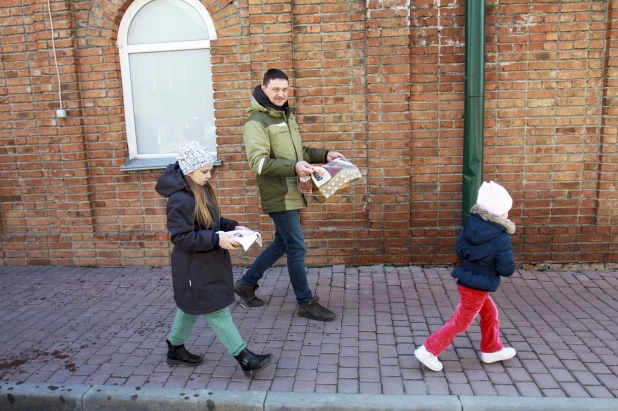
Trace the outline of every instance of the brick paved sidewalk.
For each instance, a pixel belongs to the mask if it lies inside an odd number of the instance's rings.
[[[513,278],[503,280],[501,289],[492,295],[500,311],[504,343],[519,350],[516,358],[504,363],[482,364],[477,357],[480,335],[477,322],[441,356],[445,371],[435,373],[420,366],[412,350],[449,318],[459,298],[449,269],[373,266],[356,268],[339,266],[309,269],[309,283],[323,303],[339,315],[337,321],[325,324],[294,316],[295,302],[285,268],[271,268],[257,294],[269,303],[264,307],[248,309],[232,304],[234,320],[253,351],[271,352],[276,356],[270,368],[252,380],[245,378],[230,355],[226,354],[203,319],[199,319],[187,346],[194,352],[206,355],[204,363],[195,368],[171,368],[163,363],[166,348],[164,342],[175,314],[169,268],[0,267],[0,380],[63,383],[272,391],[408,394],[432,394],[616,398],[618,394],[618,273],[568,273],[519,271]],[[236,267],[235,278],[244,270]]]

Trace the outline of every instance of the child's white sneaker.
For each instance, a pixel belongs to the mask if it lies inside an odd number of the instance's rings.
[[[513,358],[516,354],[516,350],[511,347],[505,347],[501,350],[493,353],[486,353],[480,352],[480,359],[485,363],[492,363],[507,360]]]
[[[434,355],[427,350],[424,345],[422,345],[414,351],[414,354],[417,359],[428,368],[434,371],[441,371],[443,368],[443,364],[438,360],[437,356]]]

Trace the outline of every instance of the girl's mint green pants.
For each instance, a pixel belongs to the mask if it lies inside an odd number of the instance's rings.
[[[234,356],[238,355],[246,346],[246,342],[242,339],[237,328],[233,322],[230,309],[226,307],[211,313],[203,314],[206,320],[228,352]],[[172,345],[183,345],[188,338],[192,330],[198,315],[190,314],[184,312],[178,308],[175,318],[169,337],[169,340]]]

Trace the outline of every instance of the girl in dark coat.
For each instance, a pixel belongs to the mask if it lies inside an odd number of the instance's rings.
[[[235,325],[228,307],[234,300],[232,265],[229,251],[240,245],[223,232],[243,228],[235,221],[220,217],[220,208],[213,189],[208,182],[211,178],[211,171],[214,165],[214,159],[207,150],[196,142],[190,142],[178,151],[178,162],[167,167],[158,179],[155,189],[159,194],[167,198],[167,226],[173,245],[171,260],[174,296],[178,309],[167,343],[168,351],[166,361],[168,365],[198,366],[203,358],[187,351],[184,346],[198,316],[203,315],[223,345],[238,361],[247,377],[264,369],[270,362],[273,354],[257,355],[248,350]]]
[[[451,344],[457,334],[466,330],[478,314],[481,316],[480,322],[481,334],[481,349],[480,360],[486,363],[508,360],[517,354],[513,347],[504,347],[500,338],[498,311],[489,293],[497,290],[500,283],[500,277],[509,277],[515,273],[515,264],[510,237],[515,231],[515,226],[507,217],[512,205],[512,198],[503,187],[491,181],[490,183],[483,182],[479,190],[477,204],[473,206],[465,227],[459,234],[457,242],[457,255],[461,262],[452,272],[452,276],[457,279],[460,302],[450,320],[437,331],[428,337],[422,346],[416,349],[414,353],[417,359],[431,370],[440,371],[444,367],[437,357]]]

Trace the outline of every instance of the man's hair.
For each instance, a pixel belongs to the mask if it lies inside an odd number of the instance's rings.
[[[275,79],[288,80],[288,76],[282,71],[278,69],[270,69],[264,74],[263,81],[263,85],[266,86],[268,85],[270,81]]]

